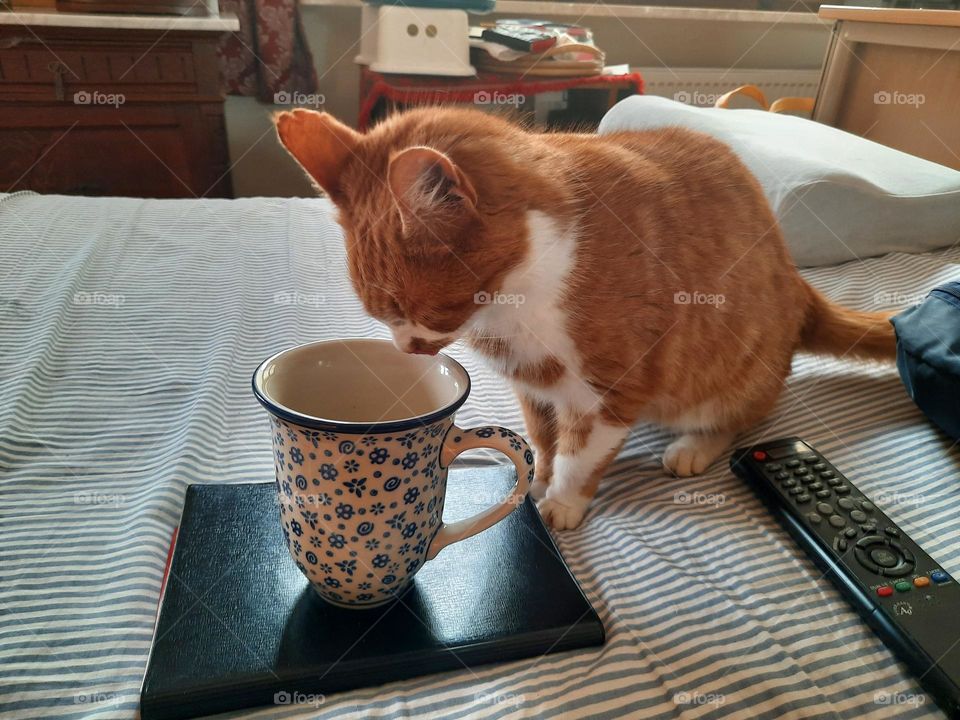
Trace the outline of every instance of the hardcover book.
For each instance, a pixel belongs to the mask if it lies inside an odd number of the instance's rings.
[[[284,704],[411,677],[599,645],[605,641],[602,623],[570,572],[529,498],[503,521],[472,538],[447,547],[417,574],[412,588],[390,605],[364,610],[338,609],[319,598],[291,559],[282,534],[274,484],[190,484],[169,560],[151,652],[141,691],[141,720],[169,720],[194,717],[269,704]],[[506,465],[451,470],[444,516],[448,522],[467,517],[504,495],[514,481],[514,469]]]

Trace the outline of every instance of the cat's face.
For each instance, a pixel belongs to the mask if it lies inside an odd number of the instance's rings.
[[[476,300],[496,288],[510,243],[491,243],[488,221],[484,217],[474,183],[448,156],[427,146],[408,146],[385,130],[362,136],[325,113],[299,110],[278,115],[277,126],[282,143],[339,207],[339,222],[344,227],[350,278],[368,313],[389,327],[396,346],[404,352],[433,354],[463,335],[471,328],[477,312],[486,307]]]

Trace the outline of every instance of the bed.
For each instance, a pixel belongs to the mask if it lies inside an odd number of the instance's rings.
[[[250,374],[262,358],[295,342],[349,336],[388,337],[385,328],[366,317],[347,282],[340,232],[326,200],[274,199],[166,201],[48,197],[22,193],[0,197],[0,714],[12,718],[134,718],[152,633],[165,560],[187,483],[268,481],[273,474],[267,418],[250,393]],[[243,713],[241,717],[398,718],[675,718],[943,717],[940,712],[723,461],[693,480],[669,477],[659,463],[668,436],[656,428],[638,425],[604,482],[582,527],[555,535],[558,545],[609,630],[605,647],[438,675],[326,697],[318,708],[281,706]],[[775,414],[740,441],[794,434],[810,439],[954,574],[960,575],[958,451],[913,407],[893,369],[801,355]],[[863,309],[905,307],[959,271],[960,248],[919,254],[897,254],[804,271],[806,277],[835,300]],[[520,413],[510,391],[463,346],[451,349],[476,381],[458,420],[467,425],[493,421],[521,428]]]

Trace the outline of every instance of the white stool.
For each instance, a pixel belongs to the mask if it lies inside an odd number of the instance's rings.
[[[469,62],[469,26],[467,13],[463,10],[385,5],[378,6],[363,4],[362,9],[361,48],[354,62],[369,66],[372,71],[388,73],[433,75],[462,77],[476,75],[476,70]]]

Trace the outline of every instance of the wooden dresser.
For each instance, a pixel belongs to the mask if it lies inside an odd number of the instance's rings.
[[[182,17],[19,12],[0,12],[0,192],[31,190],[43,193],[153,197],[228,197],[232,195],[226,134],[216,48],[222,33],[238,29],[234,16],[196,18]]]

